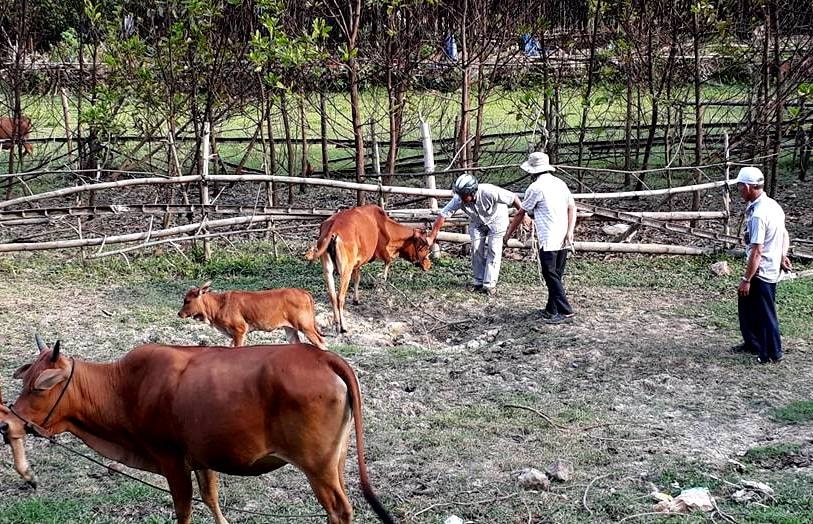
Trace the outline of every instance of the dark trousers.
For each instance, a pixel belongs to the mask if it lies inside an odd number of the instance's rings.
[[[776,360],[780,359],[783,355],[779,330],[779,325],[775,305],[776,284],[764,282],[758,278],[752,278],[748,296],[738,298],[738,314],[741,333],[747,350],[754,352],[764,361],[769,359]]]
[[[559,314],[566,315],[572,313],[573,310],[567,299],[562,281],[565,269],[567,254],[567,250],[547,251],[540,249],[539,256],[542,272],[548,291],[548,298],[545,310],[552,315]]]

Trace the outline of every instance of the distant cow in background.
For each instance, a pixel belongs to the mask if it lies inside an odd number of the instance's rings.
[[[343,316],[345,301],[351,277],[354,279],[354,304],[359,302],[360,267],[365,264],[374,260],[383,260],[385,264],[383,278],[387,279],[390,265],[397,255],[428,271],[431,267],[429,243],[423,231],[404,226],[389,218],[383,209],[375,205],[367,205],[341,211],[324,221],[320,227],[320,235],[316,244],[304,257],[309,260],[320,258],[338,332],[342,333],[347,331]],[[340,278],[340,286],[337,294],[334,279],[334,271],[338,273]]]
[[[186,293],[183,306],[177,315],[181,318],[194,318],[214,327],[231,338],[235,347],[244,345],[246,335],[253,331],[272,331],[281,327],[285,329],[288,341],[292,343],[300,342],[298,331],[304,333],[308,340],[321,349],[327,349],[324,339],[316,326],[314,301],[311,294],[303,289],[289,288],[258,291],[227,291],[223,293],[211,292],[211,282],[207,282],[203,286],[191,289]]]
[[[3,403],[2,394],[2,390],[0,390],[0,432],[3,441],[11,446],[13,458],[14,467],[17,472],[27,483],[33,487],[37,487],[37,479],[26,458],[24,445],[25,439],[25,426],[22,420],[15,416]]]
[[[19,141],[23,146],[25,153],[31,155],[33,151],[32,145],[25,141],[31,130],[31,122],[30,118],[24,116],[19,119],[15,119],[11,117],[0,117],[0,146],[5,150],[11,150]]]

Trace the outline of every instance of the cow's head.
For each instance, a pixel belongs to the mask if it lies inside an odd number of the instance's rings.
[[[207,317],[205,301],[205,295],[210,292],[211,280],[201,286],[190,289],[185,295],[183,305],[177,315],[181,318],[193,318],[202,321],[206,321]]]
[[[21,393],[13,405],[14,413],[26,422],[31,423],[53,433],[60,431],[59,427],[70,407],[68,390],[73,378],[74,365],[73,360],[60,355],[61,342],[57,341],[51,350],[37,334],[35,338],[39,352],[37,359],[33,362],[22,366],[14,372],[14,378],[23,380]]]
[[[415,229],[412,236],[405,242],[401,252],[402,256],[407,260],[427,271],[431,268],[432,263],[429,257],[431,250],[431,246],[429,240],[423,231],[419,229]]]

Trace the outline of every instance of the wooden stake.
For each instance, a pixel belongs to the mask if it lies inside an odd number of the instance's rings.
[[[201,203],[204,207],[209,205],[208,177],[210,156],[210,122],[204,122],[204,132],[202,148],[202,167],[200,181],[200,195]],[[211,246],[208,238],[203,238],[203,248],[204,260],[208,261],[211,257]],[[205,223],[207,218],[207,212],[203,211],[201,217],[201,224]],[[202,230],[205,235],[208,232],[204,226]]]

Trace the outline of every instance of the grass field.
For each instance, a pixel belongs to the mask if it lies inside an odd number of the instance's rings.
[[[804,278],[779,284],[778,305],[787,357],[781,365],[759,366],[727,349],[737,342],[735,289],[740,260],[730,260],[735,276],[712,277],[707,258],[578,257],[570,261],[567,286],[579,313],[569,325],[547,326],[535,315],[545,294],[532,263],[506,260],[498,294],[490,299],[464,292],[468,262],[444,257],[426,274],[397,263],[390,285],[379,285],[379,264],[363,271],[362,305],[349,306],[350,334],[336,338],[327,328],[330,317],[319,267],[291,258],[274,259],[265,244],[220,245],[210,263],[171,254],[83,265],[48,255],[0,258],[0,335],[0,383],[7,398],[15,399],[19,386],[10,373],[35,355],[31,334],[38,332],[50,340],[59,337],[67,354],[90,360],[112,360],[143,341],[225,344],[226,338],[205,325],[176,317],[185,288],[209,278],[217,289],[299,286],[312,290],[330,347],[350,360],[362,383],[368,464],[375,489],[400,523],[439,523],[452,514],[477,523],[552,522],[556,523],[659,522],[666,519],[652,515],[652,490],[674,495],[689,487],[708,487],[721,512],[683,516],[679,522],[720,522],[722,513],[741,523],[805,523],[813,520],[813,448],[810,441],[813,389],[808,379],[813,371],[813,281]],[[11,469],[8,448],[0,449],[0,523],[78,523],[171,522],[170,498],[33,438],[26,447],[41,484],[37,491],[25,489]],[[283,515],[312,515],[322,513],[302,475],[291,467],[259,478],[221,477],[221,501],[231,522],[283,522]],[[573,480],[553,483],[550,491],[523,490],[517,479],[522,468],[544,469],[557,458],[574,466]],[[358,522],[375,521],[358,490],[355,450],[350,451],[347,479]],[[736,494],[747,480],[765,482],[775,490],[773,496],[755,495],[746,502]],[[280,342],[283,334],[254,333],[249,343]],[[63,434],[58,441],[97,458],[78,440]],[[194,522],[212,522],[204,506],[195,506]],[[163,485],[162,478],[128,469],[138,477]],[[244,515],[240,509],[275,514],[271,517]],[[544,414],[560,427],[549,426]]]

